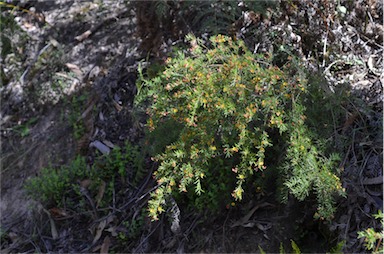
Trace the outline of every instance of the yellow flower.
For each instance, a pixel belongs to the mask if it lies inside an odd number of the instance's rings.
[[[262,100],[262,103],[261,103],[263,107],[266,105],[266,101],[264,100]]]
[[[240,199],[241,201],[242,197],[243,189],[241,188],[237,188],[235,192],[236,198]]]
[[[153,130],[154,128],[154,123],[152,118],[150,118],[148,122],[148,126],[150,130]]]

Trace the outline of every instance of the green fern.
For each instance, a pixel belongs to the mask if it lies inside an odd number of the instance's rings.
[[[199,2],[195,5],[197,14],[192,21],[193,28],[198,28],[202,33],[206,32],[216,34],[226,34],[230,25],[237,19],[241,16],[241,12],[237,6],[237,2],[233,1],[219,2],[215,2],[205,1],[203,2]],[[194,4],[194,2],[188,2]]]
[[[292,252],[296,254],[301,254],[301,251],[297,244],[292,240],[291,241]]]
[[[262,249],[260,245],[258,247],[261,254],[266,254],[266,252]]]
[[[158,17],[163,17],[161,18],[167,17],[170,11],[170,6],[166,0],[162,0],[160,1],[156,1],[154,2],[155,6],[155,12]]]
[[[301,251],[297,244],[292,239],[291,241],[291,245],[292,251],[289,253],[300,254],[301,254]],[[286,252],[282,243],[281,241],[279,248],[279,254],[285,254]],[[260,245],[258,247],[261,254],[266,254],[266,253],[262,248]]]
[[[153,3],[157,17],[163,22],[167,22],[171,12],[176,14],[175,17],[179,22],[175,22],[178,23],[183,24],[188,27],[188,32],[192,32],[197,35],[200,35],[206,33],[209,35],[222,34],[228,34],[231,26],[235,22],[241,18],[243,11],[252,11],[258,13],[265,13],[268,7],[273,7],[276,2],[274,1],[222,1],[218,0],[210,1],[168,1],[157,1]]]
[[[335,245],[332,249],[331,247],[330,253],[340,254],[344,252],[342,250],[346,243],[345,241],[341,241],[337,243],[336,246]]]

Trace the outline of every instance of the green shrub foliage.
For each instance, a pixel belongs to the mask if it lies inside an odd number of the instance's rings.
[[[372,251],[373,254],[377,254],[382,253],[384,252],[383,237],[384,233],[383,229],[384,223],[384,216],[380,209],[378,213],[373,215],[374,219],[380,220],[381,227],[381,231],[377,232],[374,228],[367,228],[366,230],[358,232],[358,238],[364,238],[365,245],[366,249]]]
[[[316,194],[318,201],[318,217],[329,218],[334,211],[333,193],[343,193],[339,179],[333,172],[335,157],[327,158],[321,155],[314,145],[311,133],[305,123],[306,116],[303,100],[307,91],[307,83],[305,77],[296,70],[280,68],[272,65],[272,57],[268,55],[257,55],[250,52],[242,41],[219,35],[211,38],[209,48],[192,35],[187,35],[191,46],[188,52],[178,50],[173,58],[167,58],[165,70],[152,79],[146,79],[142,73],[138,85],[138,102],[148,98],[153,102],[146,111],[149,116],[148,127],[152,131],[160,127],[170,119],[182,125],[178,139],[166,147],[164,152],[153,157],[159,164],[158,170],[154,173],[159,185],[149,202],[149,212],[153,219],[158,219],[158,215],[164,210],[168,196],[176,192],[187,192],[192,186],[198,195],[204,196],[213,186],[228,182],[228,177],[233,178],[234,185],[231,193],[234,199],[239,200],[243,198],[245,182],[253,175],[260,175],[269,167],[265,159],[270,147],[276,145],[283,146],[282,153],[283,161],[279,167],[285,188],[298,199],[303,200],[312,192]],[[224,160],[222,168],[212,161]],[[204,182],[207,176],[211,176],[208,187]],[[216,192],[217,198],[224,194]]]
[[[138,147],[127,142],[123,148],[115,146],[109,154],[97,156],[93,164],[87,163],[85,157],[78,156],[68,164],[55,168],[51,167],[43,168],[39,176],[28,179],[25,185],[28,194],[32,197],[48,207],[57,206],[61,207],[64,206],[74,210],[78,209],[78,205],[72,201],[79,200],[82,196],[80,189],[80,181],[87,180],[91,183],[88,190],[92,196],[97,196],[100,191],[100,186],[104,184],[107,186],[99,205],[106,208],[112,201],[114,188],[118,195],[124,195],[123,193],[126,189],[116,187],[116,185],[122,186],[121,183],[125,186],[129,182],[135,187],[142,178],[145,173],[143,157]]]

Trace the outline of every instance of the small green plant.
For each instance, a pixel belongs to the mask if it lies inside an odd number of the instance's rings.
[[[137,238],[140,234],[143,228],[144,224],[144,220],[147,215],[145,210],[143,208],[141,212],[140,210],[140,214],[135,218],[135,217],[130,220],[132,221],[127,222],[125,226],[128,228],[128,235],[131,239],[133,238]]]
[[[292,239],[291,241],[291,245],[292,251],[289,253],[301,254],[301,250],[300,249],[297,245]],[[285,254],[286,252],[282,243],[280,243],[279,252],[281,254]],[[261,254],[266,254],[266,252],[262,249],[260,245],[258,247]]]
[[[325,157],[315,145],[314,139],[316,135],[306,125],[305,107],[303,102],[307,91],[307,82],[301,70],[281,69],[272,65],[272,57],[268,55],[255,55],[248,50],[242,41],[220,35],[210,38],[211,47],[207,48],[201,40],[191,35],[187,37],[191,44],[190,52],[177,51],[174,58],[168,58],[166,69],[156,77],[147,80],[141,72],[138,86],[139,94],[137,103],[149,98],[152,102],[146,113],[149,115],[148,126],[150,131],[155,131],[170,119],[181,125],[180,132],[176,141],[166,146],[165,151],[154,158],[160,165],[154,174],[160,186],[152,194],[152,198],[149,202],[149,213],[153,219],[158,219],[158,214],[164,210],[168,196],[179,192],[187,192],[192,187],[197,196],[208,197],[207,192],[221,183],[225,183],[227,188],[232,188],[232,197],[238,200],[242,200],[247,179],[262,174],[268,166],[281,168],[280,174],[289,193],[302,200],[312,192],[316,194],[318,201],[318,217],[330,218],[334,212],[333,195],[343,193],[339,179],[335,174],[337,156]],[[267,157],[279,157],[271,154],[273,145],[286,158],[278,165],[267,161]],[[224,193],[219,192],[209,199],[220,200]],[[223,161],[222,166],[216,166],[218,160]]]
[[[73,134],[76,140],[80,139],[84,136],[85,132],[85,127],[83,121],[83,119],[81,119],[81,115],[85,109],[86,102],[88,97],[87,94],[83,94],[79,96],[73,96],[70,102],[70,110],[68,116],[68,120],[73,129]]]
[[[16,126],[12,129],[22,137],[25,137],[29,135],[30,134],[31,126],[37,123],[38,119],[38,117],[32,117],[24,123]]]
[[[67,95],[73,92],[72,85],[73,87],[74,75],[70,72],[68,72],[64,64],[66,60],[66,56],[63,49],[59,44],[56,48],[51,42],[44,49],[39,52],[39,54],[31,66],[30,70],[26,74],[25,79],[28,80],[34,84],[34,88],[28,90],[28,95],[36,98],[38,103],[42,105],[49,104],[56,104]]]
[[[122,231],[117,234],[117,237],[120,243],[121,244],[125,246],[133,242],[142,234],[144,229],[145,229],[145,219],[147,216],[146,210],[145,209],[141,209],[140,211],[127,220],[126,220],[122,222],[120,227]]]
[[[332,253],[339,254],[343,253],[342,250],[345,245],[346,242],[345,241],[341,241],[339,242],[333,247],[331,249],[329,253]]]
[[[112,201],[113,193],[114,190],[119,194],[115,187],[117,182],[126,182],[128,178],[134,183],[141,179],[142,173],[144,170],[143,165],[143,159],[138,148],[127,142],[124,148],[115,147],[109,155],[103,155],[96,158],[94,163],[90,165],[86,162],[84,157],[78,156],[69,164],[56,168],[51,167],[43,168],[39,176],[28,180],[26,184],[26,190],[32,197],[40,201],[47,206],[64,206],[76,209],[73,200],[77,200],[83,195],[80,187],[82,182],[86,181],[90,184],[85,184],[91,196],[96,197],[100,192],[100,188],[105,188],[104,195],[97,200],[98,206],[104,207],[108,207]],[[128,176],[128,171],[133,173]]]
[[[105,173],[104,177],[108,177],[112,172],[117,172],[123,183],[128,176],[127,174],[128,168],[131,174],[130,178],[132,179],[132,183],[136,184],[142,179],[145,174],[144,161],[144,157],[141,152],[138,146],[133,146],[130,142],[126,142],[124,148],[115,147],[108,156],[104,156],[105,160],[105,166],[102,166],[108,169]],[[98,159],[101,160],[102,158]]]
[[[375,254],[382,253],[384,252],[383,241],[384,231],[378,232],[376,231],[372,228],[368,228],[368,229],[358,232],[358,238],[364,238],[365,244],[366,249],[371,251]],[[377,214],[373,215],[375,219],[381,220],[380,221],[382,229],[384,225],[384,216],[381,210],[379,210]]]
[[[50,204],[63,205],[63,201],[66,195],[71,190],[73,185],[75,185],[77,180],[82,180],[86,178],[88,174],[87,165],[83,157],[78,157],[73,160],[69,166],[62,166],[58,168],[48,167],[41,170],[40,176],[33,178],[29,179],[26,184],[26,189],[29,194],[35,199],[40,201],[45,204]]]
[[[26,59],[25,49],[27,44],[30,39],[28,35],[18,24],[15,19],[15,15],[17,15],[17,11],[18,7],[11,4],[4,3],[3,0],[0,4],[1,13],[0,14],[0,25],[1,29],[0,40],[0,52],[1,56],[0,77],[1,78],[0,87],[2,88],[8,84],[8,82],[15,78],[19,78],[23,72],[22,68],[24,68],[22,64]]]

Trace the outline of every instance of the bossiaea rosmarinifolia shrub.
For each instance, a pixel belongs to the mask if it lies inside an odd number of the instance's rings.
[[[312,141],[305,123],[305,109],[301,103],[306,92],[306,80],[304,76],[272,65],[270,56],[254,54],[248,50],[242,41],[219,35],[211,38],[209,49],[198,39],[190,35],[186,37],[191,45],[189,52],[178,51],[174,58],[167,58],[165,70],[152,79],[146,79],[142,74],[138,84],[139,91],[138,102],[147,97],[152,103],[147,109],[149,130],[154,130],[169,118],[183,126],[177,141],[167,146],[164,153],[154,156],[160,165],[154,174],[160,187],[153,192],[149,205],[149,213],[155,220],[165,207],[167,196],[176,191],[185,193],[192,185],[198,195],[204,195],[202,184],[208,174],[212,175],[211,170],[221,170],[230,172],[236,183],[231,195],[237,200],[242,200],[244,184],[249,176],[268,170],[265,159],[267,149],[274,145],[271,136],[272,132],[287,145],[284,161],[280,167],[285,189],[302,201],[311,191],[315,191],[318,201],[318,216],[328,218],[334,213],[333,196],[335,192],[342,193],[340,181],[334,173],[334,155],[329,159],[320,155]],[[211,160],[233,160],[232,166],[228,168],[209,167]],[[217,177],[217,184],[225,181]],[[216,184],[211,179],[209,184]],[[229,174],[216,174],[225,176]]]

